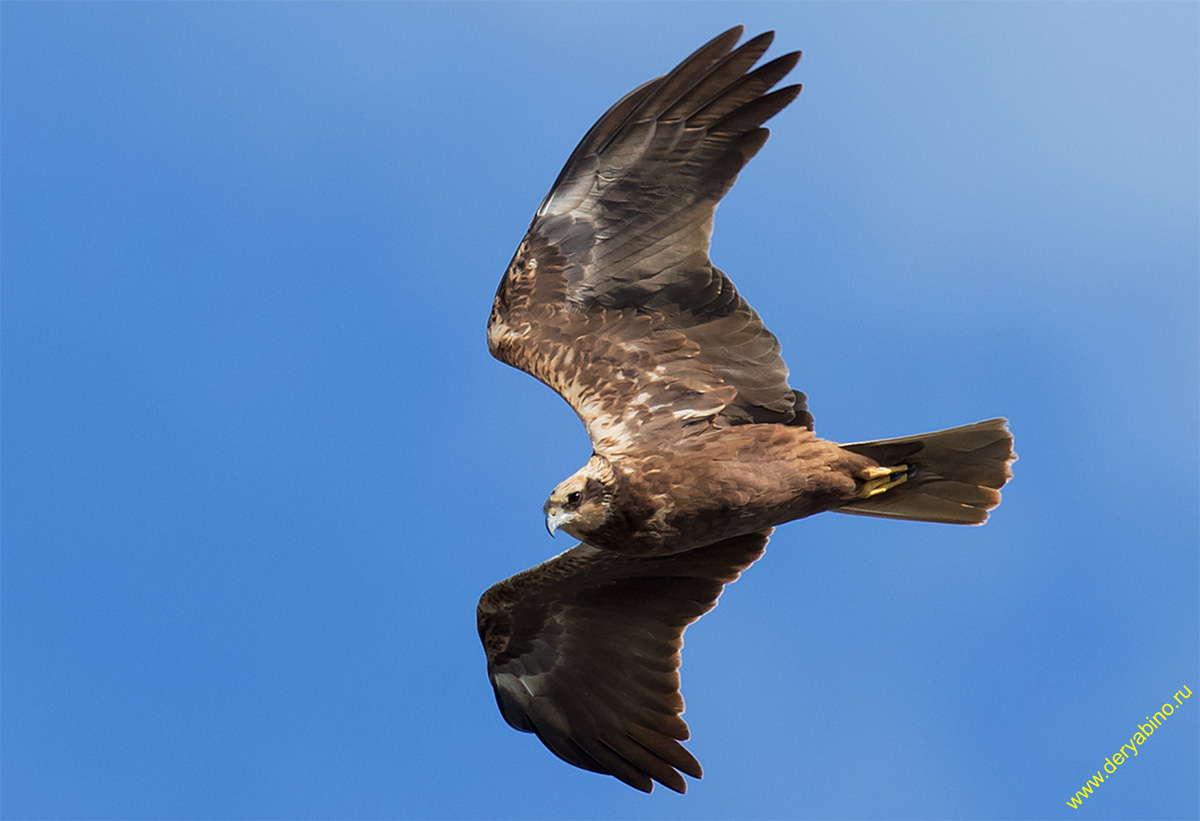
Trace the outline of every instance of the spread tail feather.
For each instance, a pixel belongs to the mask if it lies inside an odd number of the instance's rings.
[[[988,519],[988,511],[1000,504],[1000,489],[1012,476],[1010,466],[1017,458],[1012,449],[1013,439],[1005,419],[999,418],[960,427],[907,437],[841,445],[844,449],[871,458],[884,467],[907,466],[907,479],[877,494],[836,508],[841,513],[889,518],[960,524],[982,524]]]

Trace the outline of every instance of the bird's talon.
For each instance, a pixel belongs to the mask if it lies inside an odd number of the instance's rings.
[[[902,464],[901,466],[889,467],[875,466],[867,468],[860,472],[860,477],[866,479],[858,493],[858,498],[867,499],[885,492],[890,489],[904,483],[908,480],[908,466]]]

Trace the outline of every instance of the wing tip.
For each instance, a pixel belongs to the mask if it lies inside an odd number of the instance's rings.
[[[719,55],[725,55],[733,49],[744,34],[745,28],[744,24],[738,24],[717,35],[697,49],[677,66],[675,71],[684,66],[691,64],[693,60],[711,51]]]
[[[745,25],[738,23],[714,37],[711,43],[732,37],[735,42],[741,38],[745,31]]]

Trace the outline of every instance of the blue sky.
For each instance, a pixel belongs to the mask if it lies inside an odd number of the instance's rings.
[[[1176,690],[1200,691],[1198,612],[1198,5],[1191,3],[521,4],[7,3],[0,12],[3,502],[0,810],[6,818],[1197,818],[1200,698],[1187,703],[1076,811],[1065,803]],[[487,356],[483,330],[493,291],[535,208],[578,138],[612,101],[732,24],[779,31],[773,54],[803,48],[801,98],[772,122],[773,136],[718,211],[713,255],[780,338],[797,387],[808,392],[820,435],[843,441],[888,437],[1007,415],[1021,458],[993,521],[975,530],[824,515],[780,529],[764,557],[687,636],[683,672],[693,751],[707,771],[686,796],[641,793],[564,764],[498,716],[474,630],[474,604],[484,588],[567,547],[542,530],[541,502],[590,452],[582,426],[551,391]]]

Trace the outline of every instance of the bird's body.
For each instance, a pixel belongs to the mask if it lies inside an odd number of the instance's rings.
[[[700,765],[678,742],[688,737],[677,673],[683,629],[714,606],[722,588],[761,556],[773,526],[828,510],[872,516],[966,524],[983,523],[1010,474],[1012,438],[1002,418],[911,437],[842,445],[816,437],[805,394],[790,387],[778,342],[726,275],[709,261],[708,251],[715,206],[768,136],[763,124],[797,97],[799,86],[770,90],[797,64],[798,52],[753,68],[772,40],[768,32],[735,48],[741,27],[717,36],[669,73],[639,87],[615,104],[584,137],[539,208],[497,290],[487,328],[491,354],[545,382],[569,403],[586,426],[594,451],[583,467],[553,490],[544,507],[546,527],[573,535],[584,543],[490,588],[478,603],[478,626],[499,708],[512,727],[535,733],[557,756],[580,767],[612,775],[647,792],[655,781],[684,792],[682,772],[699,778]]]
[[[705,429],[663,450],[609,459],[609,470],[614,477],[609,512],[602,524],[586,534],[571,532],[596,547],[631,555],[661,555],[693,549],[736,536],[753,533],[837,507],[855,499],[863,480],[854,478],[875,461],[817,437],[808,429],[772,424]]]

